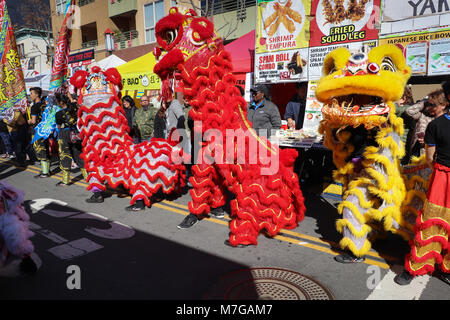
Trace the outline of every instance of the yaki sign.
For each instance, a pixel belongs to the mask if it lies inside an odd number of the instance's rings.
[[[358,42],[370,40],[374,40],[378,38],[378,31],[374,25],[379,22],[380,16],[380,4],[381,0],[313,0],[311,14],[315,17],[311,22],[311,32],[310,47],[323,46],[352,42]]]

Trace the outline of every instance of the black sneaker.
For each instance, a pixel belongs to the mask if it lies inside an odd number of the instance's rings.
[[[35,179],[42,178],[46,178],[50,177],[50,174],[49,173],[45,174],[41,172],[40,174],[34,176]]]
[[[213,217],[221,219],[222,218],[224,218],[225,214],[225,212],[222,207],[220,207],[212,209],[210,213]]]
[[[191,227],[197,223],[198,222],[198,218],[196,215],[190,214],[189,215],[185,217],[183,221],[177,226],[180,229],[187,229]]]
[[[38,267],[31,257],[27,257],[23,259],[20,264],[20,268],[21,272],[26,273],[35,273],[38,269]]]
[[[352,254],[345,253],[334,257],[335,260],[340,263],[359,263],[365,261],[365,257],[357,257]]]
[[[244,245],[246,244],[239,244],[235,246],[233,246],[230,242],[228,238],[227,240],[225,240],[224,244],[230,247],[237,248],[244,248],[249,246],[250,245],[252,244]]]
[[[450,274],[448,273],[443,273],[441,270],[438,274],[439,279],[440,279],[447,284],[450,285]]]
[[[103,197],[100,192],[95,192],[90,198],[85,200],[88,203],[103,203],[104,201]]]
[[[145,205],[143,200],[139,200],[135,202],[136,203],[132,205],[125,208],[126,211],[140,211],[145,210]]]
[[[407,270],[404,270],[402,273],[394,278],[394,281],[398,284],[404,286],[402,285],[406,285],[410,284],[410,283],[414,277],[414,276],[410,274]]]

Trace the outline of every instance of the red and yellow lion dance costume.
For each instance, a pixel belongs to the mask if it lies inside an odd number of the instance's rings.
[[[85,162],[85,168],[88,173],[87,181],[89,185],[86,189],[94,191],[102,191],[106,190],[105,182],[111,187],[116,188],[121,185],[130,190],[132,197],[131,202],[132,206],[137,200],[143,200],[147,206],[151,205],[150,197],[161,188],[165,194],[174,191],[180,191],[185,184],[185,168],[180,158],[182,151],[175,146],[176,142],[160,139],[152,139],[151,142],[146,141],[136,145],[128,134],[129,128],[119,96],[121,81],[121,77],[116,69],[109,69],[103,73],[99,67],[93,67],[90,74],[85,71],[77,71],[70,81],[79,91],[79,98],[78,125],[82,140],[83,152],[81,156]]]
[[[226,201],[225,189],[227,189],[236,196],[231,202],[231,217],[229,243],[234,246],[241,245],[257,244],[257,237],[262,230],[266,230],[273,237],[283,228],[295,228],[304,217],[304,199],[300,189],[298,177],[293,171],[293,164],[297,156],[297,151],[290,149],[282,150],[256,134],[246,116],[247,104],[237,88],[230,56],[224,49],[222,40],[217,34],[212,23],[204,17],[197,17],[193,9],[184,14],[171,7],[169,15],[163,18],[155,26],[157,40],[160,47],[154,51],[158,61],[153,71],[162,78],[162,95],[166,98],[172,94],[171,86],[176,76],[180,77],[184,95],[192,108],[189,114],[194,121],[194,132],[203,134],[205,141],[199,154],[200,163],[195,164],[192,169],[193,176],[189,180],[193,187],[190,193],[193,199],[189,204],[189,211],[197,216],[208,214],[211,208],[222,207]],[[266,175],[262,173],[274,163],[262,163],[261,158],[264,153],[271,159],[275,158],[278,170]],[[258,150],[254,152],[248,148],[253,144],[258,146]],[[234,137],[225,139],[227,132],[234,132]],[[208,139],[212,131],[215,139]],[[257,161],[250,161],[256,155]],[[235,161],[240,156],[242,161]],[[212,158],[216,161],[207,161]]]

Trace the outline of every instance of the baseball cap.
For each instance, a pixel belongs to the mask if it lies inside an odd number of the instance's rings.
[[[252,92],[262,92],[266,95],[264,96],[269,96],[269,90],[267,86],[262,84],[258,84],[253,86],[252,86],[250,90]]]

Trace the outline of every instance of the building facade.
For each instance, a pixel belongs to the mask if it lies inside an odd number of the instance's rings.
[[[53,44],[52,33],[48,31],[48,32],[31,29],[27,28],[23,28],[15,32],[16,41],[23,71],[25,78],[31,78],[43,74],[48,74],[51,70],[52,56],[50,48]]]
[[[74,23],[75,27],[72,34],[71,54],[95,49],[95,60],[99,61],[111,53],[106,50],[105,39],[105,33],[108,29],[114,33],[115,47],[112,53],[127,61],[131,60],[151,51],[156,44],[156,38],[154,32],[154,28],[157,21],[166,15],[171,7],[177,5],[177,1],[171,0],[78,0]],[[56,38],[64,18],[63,7],[66,0],[50,0],[53,34]],[[187,1],[184,7],[190,7],[190,1]]]
[[[89,50],[94,49],[95,53],[95,60],[99,61],[109,55],[105,45],[105,33],[107,29],[114,32],[115,47],[113,53],[126,61],[129,61],[151,51],[156,44],[154,29],[156,22],[166,15],[172,6],[177,6],[187,8],[193,8],[200,14],[211,16],[220,35],[231,41],[255,29],[256,19],[256,0],[124,0],[78,0],[74,23],[77,28],[73,29],[71,48],[71,54],[78,53]],[[52,19],[53,36],[56,40],[64,18],[64,6],[65,0],[50,0]]]

